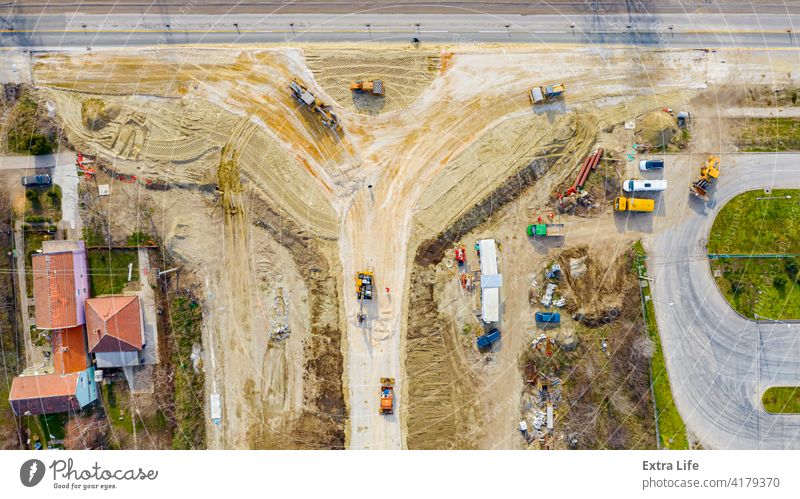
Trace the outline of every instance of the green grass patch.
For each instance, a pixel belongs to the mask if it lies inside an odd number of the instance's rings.
[[[59,440],[63,442],[65,435],[65,430],[68,419],[68,414],[64,413],[60,413],[58,414],[48,414],[39,416],[40,421],[40,425],[44,434],[47,438],[47,447],[52,448],[56,447],[63,448],[63,443],[55,444],[50,440]]]
[[[176,427],[174,432],[173,449],[197,449],[204,448],[205,436],[205,420],[204,397],[205,391],[203,370],[195,373],[190,357],[193,344],[201,344],[202,313],[198,304],[183,296],[178,296],[171,303],[169,313],[172,333],[176,348],[172,349],[171,361],[175,368],[175,387],[174,385]]]
[[[54,184],[48,188],[36,187],[32,187],[26,188],[25,193],[26,200],[25,209],[26,221],[28,217],[40,217],[47,218],[58,223],[62,216],[61,207],[62,191],[60,186]]]
[[[105,410],[110,424],[118,430],[122,430],[130,434],[133,434],[133,428],[132,411],[129,410],[127,399],[128,395],[126,390],[121,390],[112,383],[102,384],[102,392]]]
[[[800,387],[796,386],[794,387],[772,387],[766,390],[762,397],[762,402],[766,411],[773,414],[800,414]]]
[[[708,252],[718,254],[800,254],[800,190],[777,189],[767,193],[762,190],[746,192],[735,197],[724,206],[715,219],[708,241]],[[712,259],[710,265],[719,288],[731,306],[741,314],[749,318],[790,319],[800,318],[800,290],[797,285],[799,260],[795,258]]]
[[[728,302],[737,312],[751,319],[800,319],[800,286],[798,282],[798,260],[794,258],[785,259],[773,258],[755,258],[753,259],[715,259],[710,262],[713,275],[720,290]]]
[[[138,231],[129,235],[127,239],[127,245],[132,246],[138,246],[147,245],[151,244],[154,240],[154,238],[148,234],[140,231]]]
[[[644,311],[648,334],[654,345],[654,349],[651,364],[656,409],[661,442],[661,447],[667,449],[688,449],[689,447],[685,424],[676,408],[672,394],[653,304],[651,297],[650,286],[643,289],[645,298]],[[638,276],[647,276],[645,262],[646,254],[640,240],[634,246],[635,256],[634,270]]]
[[[800,190],[776,189],[767,194],[762,190],[750,191],[739,195],[730,200],[717,215],[711,230],[708,241],[708,252],[720,254],[768,254],[781,253],[800,254]]]
[[[98,296],[108,294],[117,294],[122,292],[128,282],[128,266],[132,263],[131,282],[135,282],[139,280],[138,265],[138,255],[137,250],[119,249],[92,249],[88,252],[88,263],[90,278],[90,285],[92,296]]]
[[[84,227],[82,231],[83,235],[83,239],[87,247],[88,246],[106,246],[108,243],[100,233],[93,229],[89,227]]]
[[[771,152],[800,150],[800,119],[792,118],[749,118],[744,120],[737,140],[737,144],[740,150],[752,152]]]
[[[26,274],[25,272],[27,291],[28,298],[33,298],[33,284],[32,261],[32,256],[42,249],[42,241],[51,239],[51,236],[43,232],[25,231],[24,234],[24,246],[25,256]]]
[[[42,131],[39,127],[37,117],[39,105],[27,96],[23,96],[15,105],[11,113],[7,135],[8,150],[14,153],[26,155],[44,155],[52,153],[57,146],[55,137]]]

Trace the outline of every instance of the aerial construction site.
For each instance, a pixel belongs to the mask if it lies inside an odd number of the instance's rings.
[[[103,446],[120,448],[309,449],[636,449],[718,447],[725,442],[687,416],[691,403],[673,376],[681,367],[662,351],[682,347],[658,336],[662,318],[658,295],[658,237],[679,225],[687,213],[713,209],[715,185],[725,179],[736,144],[738,122],[797,88],[797,52],[747,50],[490,43],[420,43],[310,43],[39,50],[13,60],[20,81],[13,87],[37,107],[37,123],[57,135],[57,152],[78,155],[74,191],[77,220],[44,239],[84,241],[91,257],[92,248],[147,247],[158,337],[159,362],[150,369],[113,378],[115,368],[102,370],[96,404],[69,413],[84,426],[96,420]],[[26,195],[16,184],[8,190],[12,205],[24,206]],[[117,421],[138,412],[148,414],[122,428]],[[5,110],[19,105],[6,84]],[[139,377],[151,377],[150,390],[136,388]],[[128,274],[111,264],[110,273]]]

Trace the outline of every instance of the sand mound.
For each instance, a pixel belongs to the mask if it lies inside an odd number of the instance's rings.
[[[661,110],[654,110],[639,117],[637,125],[636,134],[638,140],[652,148],[662,148],[667,146],[671,141],[673,136],[677,131],[676,123],[671,115]]]
[[[81,121],[86,128],[92,131],[98,131],[105,127],[108,123],[116,117],[115,111],[114,107],[107,109],[105,103],[101,99],[92,98],[84,101],[81,106]]]

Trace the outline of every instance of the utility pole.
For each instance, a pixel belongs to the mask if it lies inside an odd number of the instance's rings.
[[[371,28],[371,24],[369,23],[367,23],[366,26],[368,30],[369,34],[370,40],[372,40]]]
[[[296,33],[294,28],[295,24],[296,23],[290,23],[290,27],[292,31],[293,36],[296,36]]]

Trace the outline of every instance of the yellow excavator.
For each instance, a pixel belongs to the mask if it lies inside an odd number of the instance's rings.
[[[713,183],[719,176],[720,158],[711,154],[708,158],[705,164],[701,169],[699,179],[690,186],[690,192],[704,201],[708,202],[708,191]]]
[[[358,322],[361,323],[366,319],[366,314],[363,310],[363,300],[371,300],[373,296],[374,284],[374,274],[369,271],[359,271],[356,276],[356,291],[359,302],[359,312],[357,316]]]
[[[305,85],[296,79],[294,79],[290,82],[289,87],[294,97],[304,106],[310,109],[311,111],[319,114],[322,124],[327,127],[333,129],[337,128],[339,121],[338,117],[331,111],[331,107],[321,102],[309,91]]]

